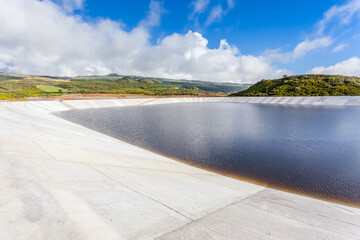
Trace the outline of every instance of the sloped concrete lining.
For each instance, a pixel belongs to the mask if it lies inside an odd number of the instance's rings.
[[[287,104],[360,106],[360,97],[309,97],[305,98],[174,98],[64,101],[14,102],[0,102],[0,239],[155,239],[337,239],[360,239],[360,209],[349,207],[270,189],[229,178],[183,164],[64,120],[51,114],[52,112],[73,109],[132,106],[147,104],[160,104],[182,102],[247,102],[269,104]]]

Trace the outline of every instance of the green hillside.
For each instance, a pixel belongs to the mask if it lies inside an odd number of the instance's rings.
[[[360,78],[337,75],[300,75],[296,76],[285,76],[281,79],[269,80],[262,80],[247,89],[231,95],[229,96],[351,96],[360,95]]]
[[[247,84],[222,83],[199,81],[177,80],[158,78],[151,78],[135,76],[122,76],[115,74],[111,74],[104,76],[89,76],[67,77],[41,76],[19,75],[0,73],[0,99],[11,99],[41,96],[53,96],[65,94],[132,94],[155,95],[204,95],[208,94],[219,95],[225,95],[246,89],[251,85]]]

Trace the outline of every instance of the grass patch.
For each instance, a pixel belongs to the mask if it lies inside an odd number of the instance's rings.
[[[41,90],[41,91],[54,93],[57,92],[55,93],[63,92],[67,92],[70,90],[63,88],[57,87],[46,85],[37,85],[37,88]]]

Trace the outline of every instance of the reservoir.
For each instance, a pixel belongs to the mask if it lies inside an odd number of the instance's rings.
[[[338,107],[290,106],[243,103],[179,103],[143,106],[77,110],[56,113],[56,115],[87,127],[133,144],[188,163],[234,177],[274,188],[332,201],[353,205],[360,207],[360,107]]]

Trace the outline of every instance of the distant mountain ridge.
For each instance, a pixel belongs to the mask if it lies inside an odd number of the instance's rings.
[[[247,89],[231,95],[229,96],[360,96],[360,77],[354,77],[338,75],[329,75],[307,74],[305,75],[285,76],[281,79],[269,80],[262,80]]]
[[[15,74],[4,74],[0,73],[0,99],[9,99],[42,96],[51,96],[65,94],[132,94],[155,95],[206,95],[223,96],[246,89],[252,85],[248,84],[224,83],[218,82],[211,82],[192,80],[177,80],[161,78],[134,76],[125,76],[114,73],[103,76],[84,76],[68,77],[46,76],[21,75]]]

